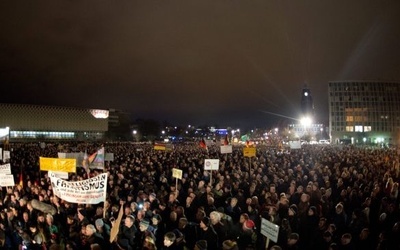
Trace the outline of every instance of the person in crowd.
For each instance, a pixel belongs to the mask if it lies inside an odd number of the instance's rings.
[[[176,238],[176,237],[175,233],[171,232],[168,232],[164,235],[163,248],[161,249],[166,250],[173,250],[178,249],[175,242]]]
[[[150,226],[150,222],[146,219],[144,219],[140,221],[139,226],[139,230],[136,236],[137,240],[137,244],[138,246],[142,246],[144,244],[145,240],[146,237],[150,237],[154,239],[152,240],[155,240],[155,237],[152,231],[152,227]]]
[[[207,243],[207,247],[210,249],[218,249],[219,243],[218,235],[217,234],[211,224],[211,221],[209,217],[205,217],[201,220],[200,225],[201,231],[200,233],[199,240],[205,240]]]
[[[102,247],[105,249],[109,249],[110,237],[110,226],[107,224],[103,222],[105,221],[101,218],[99,218],[95,220],[95,226],[98,233],[102,236],[104,240],[104,244]]]
[[[86,231],[85,231],[87,238],[87,242],[86,246],[88,250],[92,249],[92,246],[96,244],[98,245],[97,249],[102,249],[106,250],[105,245],[105,241],[101,234],[97,233],[97,231],[94,225],[90,224],[89,223],[86,227]]]
[[[125,218],[123,226],[120,229],[117,239],[117,245],[121,246],[121,248],[129,248],[126,250],[131,250],[135,249],[136,245],[136,239],[137,229],[135,225],[134,226],[135,220],[135,218],[131,215],[129,215]]]

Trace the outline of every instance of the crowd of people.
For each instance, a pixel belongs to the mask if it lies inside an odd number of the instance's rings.
[[[114,160],[105,163],[105,170],[92,170],[88,172],[81,168],[69,176],[70,181],[83,180],[104,172],[108,172],[107,198],[104,202],[94,205],[67,202],[54,195],[47,173],[39,170],[39,157],[57,157],[57,152],[95,152],[101,145],[69,142],[62,144],[54,143],[41,147],[36,143],[18,143],[10,144],[11,157],[10,161],[16,181],[23,174],[23,182],[13,187],[2,187],[2,196],[0,202],[0,249],[122,249],[126,250],[147,249],[222,249],[227,250],[232,249],[331,249],[400,249],[400,222],[399,193],[400,170],[399,155],[397,149],[326,145],[303,145],[301,149],[284,149],[257,144],[255,157],[243,157],[243,146],[234,146],[231,154],[221,154],[219,145],[212,145],[205,149],[194,143],[178,143],[170,150],[155,150],[151,144],[118,143],[104,143],[106,152],[114,154]],[[280,227],[276,242],[262,235],[262,219]],[[219,170],[204,171],[204,159],[219,159]],[[55,212],[51,213],[34,205],[35,201],[52,206]],[[182,179],[176,180],[172,174],[173,169],[181,169],[183,173]],[[123,217],[119,221],[120,210]]]

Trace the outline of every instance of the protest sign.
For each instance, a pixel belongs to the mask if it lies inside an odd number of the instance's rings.
[[[11,165],[9,162],[8,164],[0,165],[0,174],[11,174]]]
[[[219,168],[219,159],[205,159],[204,166],[204,170],[218,170]]]
[[[50,158],[40,157],[39,162],[40,160],[40,170],[43,171],[49,171],[68,172],[75,173],[76,171],[76,159],[68,159]]]
[[[224,146],[220,146],[220,150],[221,154],[225,154],[232,153],[232,145],[222,145]]]
[[[15,184],[14,180],[14,176],[11,174],[1,174],[0,177],[0,187],[14,186]]]

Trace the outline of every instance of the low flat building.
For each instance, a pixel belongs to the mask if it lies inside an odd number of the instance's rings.
[[[9,127],[9,141],[15,141],[38,140],[100,140],[104,139],[105,134],[108,130],[108,120],[109,110],[77,108],[53,106],[49,106],[22,104],[0,104],[0,128]]]

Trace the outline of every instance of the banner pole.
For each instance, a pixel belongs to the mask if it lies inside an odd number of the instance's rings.
[[[176,195],[176,199],[178,199],[178,178],[176,178],[176,190],[175,191]]]
[[[210,183],[211,189],[213,187],[212,182],[212,170],[210,170]]]
[[[251,180],[251,155],[249,158],[249,180]]]
[[[269,243],[269,239],[270,238],[266,237],[266,242],[265,249],[268,249]]]

